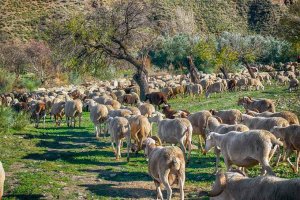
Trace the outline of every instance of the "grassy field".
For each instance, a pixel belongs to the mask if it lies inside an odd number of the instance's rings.
[[[93,133],[93,126],[89,119],[89,113],[84,113],[83,127],[70,129],[64,123],[61,128],[55,128],[54,124],[48,120],[45,128],[34,129],[32,125],[23,132],[14,132],[0,135],[0,158],[7,174],[4,199],[138,199],[152,199],[156,197],[154,185],[147,171],[147,163],[142,153],[133,156],[130,162],[126,163],[125,153],[120,161],[115,161],[108,137],[96,140]],[[276,102],[277,110],[290,110],[296,112],[300,117],[300,93],[288,93],[283,87],[274,87],[267,87],[265,91],[256,91],[229,93],[215,95],[208,99],[202,98],[179,98],[170,101],[171,106],[176,109],[183,108],[194,112],[206,109],[225,109],[234,108],[243,109],[235,104],[238,98],[247,95],[262,98],[273,98]],[[205,195],[214,180],[214,157],[212,153],[204,156],[196,148],[192,153],[191,161],[187,167],[186,174],[187,178],[186,182],[185,193],[187,199],[209,199]],[[282,163],[273,170],[278,176],[288,178],[299,177],[288,167],[287,163]],[[260,172],[260,167],[255,167],[249,170],[249,176],[257,176]],[[175,188],[174,193],[176,199],[179,190]],[[222,169],[226,169],[222,162]],[[195,137],[195,145],[197,141]]]

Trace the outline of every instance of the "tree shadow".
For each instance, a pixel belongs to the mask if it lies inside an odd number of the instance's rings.
[[[119,188],[118,185],[114,184],[97,184],[95,185],[91,184],[87,184],[85,185],[81,185],[79,186],[85,187],[90,191],[95,194],[102,197],[117,198],[133,198],[131,199],[145,198],[150,199],[151,197],[155,197],[155,195],[156,195],[154,190],[145,189],[141,188],[129,187],[131,188]]]
[[[26,195],[20,194],[18,195],[6,195],[2,197],[6,198],[10,198],[24,200],[36,200],[41,199],[43,198],[44,200],[45,196],[37,194],[32,194]]]
[[[100,169],[95,170],[89,169],[85,169],[87,170],[82,170],[82,171],[90,173],[97,173],[99,179],[103,179],[109,181],[123,182],[142,181],[150,181],[153,179],[147,174],[149,173],[141,172],[132,172],[124,171],[120,172],[112,171],[112,169],[108,169],[104,170]],[[112,166],[113,163],[108,163],[108,166]],[[126,164],[126,162],[125,162],[121,164]]]

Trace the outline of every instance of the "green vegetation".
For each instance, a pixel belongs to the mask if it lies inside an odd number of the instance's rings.
[[[54,123],[47,120],[46,128],[35,129],[31,126],[22,131],[14,131],[0,134],[0,158],[7,173],[7,180],[5,184],[5,199],[35,199],[44,198],[51,199],[55,198],[66,199],[123,199],[152,198],[156,196],[153,182],[147,173],[147,163],[142,152],[136,156],[131,154],[132,160],[127,164],[125,154],[120,161],[116,161],[110,145],[110,137],[101,138],[97,141],[94,135],[94,129],[89,117],[89,113],[84,113],[82,128],[67,128],[65,123],[59,128],[55,128]],[[289,110],[295,112],[300,118],[300,110],[299,93],[289,93],[285,87],[267,86],[265,91],[251,91],[217,94],[208,99],[187,97],[174,99],[169,102],[176,109],[186,109],[192,112],[208,109],[225,109],[234,108],[243,109],[236,104],[238,98],[247,95],[258,98],[271,98],[275,100],[277,110]],[[189,199],[208,199],[203,191],[208,191],[214,179],[214,156],[212,152],[205,156],[195,149],[192,153],[191,161],[186,170],[187,180],[185,189],[186,195]],[[298,176],[292,172],[287,163],[280,163],[279,167],[274,168],[275,173],[281,177],[292,178]],[[260,167],[256,166],[248,171],[250,176],[260,175]],[[198,141],[195,136],[193,140],[196,146]],[[175,199],[180,194],[175,190]],[[223,161],[221,168],[225,169]],[[125,147],[121,151],[125,153]]]
[[[5,133],[10,132],[8,131],[18,130],[16,131],[24,130],[29,123],[29,117],[27,113],[22,112],[18,113],[8,107],[0,106],[0,122],[1,120],[0,127],[0,132]]]

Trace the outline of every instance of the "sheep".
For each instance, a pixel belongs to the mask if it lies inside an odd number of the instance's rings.
[[[141,115],[141,113],[139,109],[140,108],[134,107],[124,107],[121,109],[126,109],[132,112],[132,114],[137,116],[140,115]]]
[[[184,86],[180,85],[181,86],[177,86],[173,88],[172,89],[173,93],[173,97],[178,97],[176,96],[180,94],[183,98],[184,96],[185,89]]]
[[[171,87],[166,87],[162,89],[162,91],[168,99],[169,99],[174,96],[173,93],[173,91]]]
[[[117,110],[113,110],[109,111],[108,116],[111,117],[118,117],[116,116],[121,117],[127,117],[133,114],[132,113],[130,110],[126,109],[119,109]]]
[[[299,166],[300,152],[300,126],[298,125],[291,125],[288,127],[276,127],[278,126],[273,127],[271,131],[276,137],[281,139],[284,141],[286,149],[287,149],[286,154],[287,152],[287,160],[288,162],[291,166],[294,172],[298,173]],[[290,154],[294,151],[296,151],[296,160],[295,165],[292,164],[289,158]],[[278,165],[279,157],[278,159],[277,163]]]
[[[206,133],[208,134],[211,132],[215,132],[221,134],[225,134],[231,131],[235,131],[242,132],[248,131],[250,129],[246,126],[241,124],[230,125],[226,124],[221,124],[216,117],[209,117],[207,121],[206,129]],[[220,150],[216,147],[215,146],[214,152],[216,155],[216,166],[215,171],[217,172],[219,164],[220,158]]]
[[[160,109],[160,105],[164,103],[165,104],[167,104],[167,97],[163,94],[165,93],[159,92],[153,92],[149,94],[146,94],[145,101],[149,100],[150,104],[152,104],[158,107],[158,109]]]
[[[178,184],[180,189],[180,199],[183,200],[184,196],[185,172],[185,162],[184,155],[180,148],[173,146],[162,147],[161,144],[156,144],[155,140],[151,138],[147,138],[145,142],[145,154],[149,160],[148,163],[148,170],[150,175],[153,179],[156,187],[157,194],[157,198],[164,199],[161,190],[161,184],[163,184],[167,191],[167,200],[171,200],[172,196],[172,191],[171,186],[174,184]]]
[[[103,123],[107,120],[108,114],[108,110],[106,106],[101,104],[96,103],[94,100],[90,99],[89,102],[90,118],[94,125],[95,129],[96,138],[99,138],[99,135],[101,135],[101,123]]]
[[[200,85],[202,84],[190,84],[186,86],[186,93],[190,95],[191,96],[197,96],[195,95],[200,96],[202,94],[203,90],[202,86]]]
[[[239,98],[238,103],[238,105],[244,105],[242,106],[246,109],[253,110],[257,109],[259,113],[260,112],[269,111],[274,113],[275,111],[275,105],[273,101],[269,99],[266,99],[256,100],[249,97],[242,97],[244,98]]]
[[[237,124],[231,125],[225,124],[221,124],[217,118],[213,117],[209,117],[207,121],[206,129],[206,133],[212,132],[216,132],[220,134],[225,134],[231,131],[237,131],[241,132],[248,131],[249,129],[248,127],[242,124]]]
[[[172,119],[173,119],[177,117],[183,118],[187,118],[188,114],[189,115],[191,114],[187,111],[185,110],[181,110],[175,111],[177,110],[172,110],[170,105],[168,103],[166,106],[165,104],[162,108],[163,111],[161,112],[167,117],[165,118]]]
[[[276,81],[277,79],[276,85],[278,85],[278,83],[285,85],[290,81],[288,77],[280,75],[277,75],[276,77]]]
[[[215,146],[221,149],[221,154],[223,155],[225,164],[228,172],[231,168],[231,165],[234,164],[240,167],[250,167],[255,165],[259,163],[262,165],[262,174],[265,174],[265,170],[269,174],[274,175],[274,174],[269,164],[269,160],[276,150],[277,146],[273,149],[272,148],[273,145],[283,145],[271,132],[263,130],[251,130],[241,133],[243,132],[232,131],[226,134],[221,134],[213,132],[209,133],[206,139],[205,151],[208,152],[211,148]]]
[[[33,119],[35,119],[35,127],[38,128],[39,126],[39,122],[40,118],[43,118],[43,123],[45,128],[46,109],[46,104],[44,102],[40,101],[36,102],[32,107],[32,109],[31,112],[32,110],[31,117]]]
[[[208,87],[206,91],[206,98],[209,98],[210,94],[213,93],[220,93],[226,90],[226,89],[223,83],[221,82],[218,82],[214,83],[209,86]]]
[[[187,119],[191,122],[193,129],[193,133],[194,135],[198,135],[200,148],[202,151],[203,153],[204,151],[201,140],[202,137],[205,143],[206,137],[205,130],[205,126],[207,123],[207,119],[213,115],[208,111],[204,110],[196,113],[190,114]]]
[[[137,104],[140,100],[138,95],[134,93],[135,94],[127,94],[123,95],[123,98],[122,103],[126,104],[130,104],[132,106],[133,104]]]
[[[248,79],[246,78],[241,78],[237,80],[237,84],[236,85],[239,90],[242,90],[243,88],[246,89],[248,84]]]
[[[78,116],[79,120],[79,128],[81,125],[82,109],[83,105],[80,99],[77,99],[73,100],[67,100],[65,104],[65,113],[67,125],[68,127],[72,126],[72,122],[73,123],[73,127],[75,127],[76,122],[75,118]]]
[[[264,90],[264,86],[262,84],[260,80],[254,78],[253,80],[253,78],[249,78],[248,81],[249,90],[251,90],[252,85],[253,86],[257,89],[255,90],[259,90],[260,87],[263,91]]]
[[[293,78],[291,80],[290,78],[289,84],[289,88],[288,89],[291,93],[292,90],[296,90],[297,92],[299,85],[299,80],[295,79],[297,78]]]
[[[129,163],[129,158],[130,140],[131,140],[130,135],[130,126],[129,122],[126,118],[122,117],[114,117],[116,118],[109,117],[107,121],[108,121],[109,126],[108,127],[108,131],[111,137],[111,144],[116,157],[116,160],[120,160],[118,159],[121,158],[121,154],[120,149],[122,145],[122,141],[125,137],[127,140],[127,160]],[[114,143],[116,143],[117,150],[115,150]]]
[[[56,126],[60,126],[62,120],[64,107],[65,107],[65,101],[62,100],[58,98],[54,99],[52,104],[53,104],[50,111],[51,115],[55,116],[54,117],[54,120],[56,124]],[[58,119],[59,117],[60,119],[60,120]]]
[[[105,105],[110,105],[115,109],[120,109],[121,105],[117,100],[107,100],[105,103]]]
[[[250,129],[260,129],[270,131],[274,126],[285,127],[289,126],[289,125],[288,121],[281,117],[267,117],[269,118],[263,117],[254,117],[246,114],[242,114],[242,124],[246,125]]]
[[[248,178],[243,174],[239,172],[228,172],[224,173],[219,173],[216,175],[216,179],[211,191],[209,194],[211,200],[229,200],[233,199],[240,200],[254,199],[259,200],[278,200],[287,199],[294,200],[299,199],[300,179],[285,179],[272,176],[260,176],[252,178]]]
[[[2,164],[0,161],[0,200],[2,199],[4,192],[4,188],[5,176],[5,172]]]
[[[221,118],[222,122],[226,124],[236,124],[240,123],[242,119],[242,115],[241,111],[237,110],[238,109],[222,110],[218,111],[211,109],[210,111],[212,115],[216,116]]]
[[[204,90],[208,90],[207,89],[211,84],[213,84],[213,81],[209,79],[202,79],[201,81],[200,79],[200,84]]]
[[[153,105],[148,103],[142,103],[141,105],[140,103],[138,107],[141,113],[141,115],[143,115],[147,117],[150,117],[152,114],[153,113],[155,112],[155,109]]]
[[[276,112],[274,113],[266,111],[261,113],[255,112],[256,111],[246,110],[246,114],[256,117],[281,117],[285,119],[289,122],[290,125],[294,124],[299,125],[299,120],[296,114],[293,113],[288,111]]]
[[[192,133],[193,130],[192,125],[189,120],[184,118],[170,119],[163,119],[163,114],[157,112],[156,116],[149,118],[150,123],[151,122],[156,122],[158,125],[158,135],[162,142],[166,142],[168,143],[175,144],[179,143],[180,146],[185,155],[186,149],[184,143],[189,145],[188,146],[188,158],[185,160],[189,161],[191,153],[191,149]]]
[[[137,152],[142,149],[142,145],[144,140],[149,136],[150,136],[151,130],[151,125],[147,117],[141,115],[139,116],[131,116],[127,118],[130,124],[131,130],[131,139],[133,139],[135,141],[131,148],[133,152],[139,153]]]
[[[227,85],[228,91],[234,91],[237,85],[237,80],[233,79],[232,79],[228,81]]]

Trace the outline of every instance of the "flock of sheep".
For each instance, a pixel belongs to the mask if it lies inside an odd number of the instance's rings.
[[[96,137],[105,136],[107,132],[111,138],[111,143],[116,159],[120,159],[124,139],[127,144],[127,160],[130,160],[130,151],[137,153],[142,149],[147,157],[149,173],[153,179],[157,190],[157,198],[163,199],[161,188],[162,184],[167,191],[167,199],[171,199],[172,195],[171,185],[178,184],[180,189],[180,199],[184,199],[185,170],[190,159],[193,140],[193,135],[198,135],[200,148],[204,154],[214,148],[216,156],[216,172],[218,171],[220,156],[222,154],[227,169],[226,173],[217,173],[216,180],[210,193],[211,199],[299,199],[298,194],[300,190],[300,180],[276,178],[269,161],[276,155],[276,165],[281,161],[287,161],[295,172],[298,172],[300,153],[300,127],[297,115],[288,111],[276,112],[274,102],[270,99],[253,99],[249,97],[244,97],[237,100],[237,104],[245,107],[245,114],[236,109],[224,110],[204,110],[194,113],[184,110],[174,110],[168,103],[168,99],[186,95],[199,96],[204,92],[207,98],[213,93],[220,93],[227,90],[232,91],[239,90],[264,89],[263,83],[271,85],[271,79],[275,79],[277,85],[289,83],[289,91],[297,90],[299,86],[300,66],[296,63],[288,63],[283,66],[284,71],[276,71],[265,66],[266,72],[255,72],[256,78],[251,78],[247,72],[228,74],[228,79],[224,79],[221,74],[200,74],[201,81],[197,84],[191,83],[189,76],[182,75],[176,76],[166,75],[149,77],[149,92],[146,96],[146,102],[139,101],[139,88],[127,79],[116,81],[104,81],[97,83],[42,90],[31,93],[7,93],[0,96],[0,105],[11,106],[18,112],[23,111],[29,112],[31,120],[35,122],[35,126],[38,127],[41,119],[45,122],[46,114],[50,115],[56,126],[60,126],[65,115],[67,127],[81,126],[82,110],[90,111],[90,120],[94,124]],[[261,176],[249,179],[246,175],[246,168],[261,164]],[[0,162],[0,200],[3,194],[4,171]],[[296,151],[296,162],[294,165],[290,160],[290,154]],[[152,133],[153,122],[158,126],[157,134]],[[172,145],[179,143],[179,147]],[[233,165],[239,167],[234,170]],[[258,71],[264,70],[261,66]],[[162,145],[166,143],[173,146]]]

